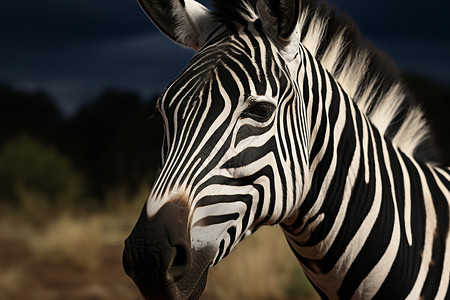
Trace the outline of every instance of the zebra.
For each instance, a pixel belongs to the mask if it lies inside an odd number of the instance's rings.
[[[163,92],[156,105],[164,124],[164,139],[161,154],[162,167],[135,226],[126,240],[123,255],[123,267],[145,299],[198,299],[204,290],[209,269],[220,262],[239,242],[262,226],[278,224],[308,278],[322,299],[449,299],[450,251],[449,221],[450,169],[440,163],[429,127],[420,106],[415,103],[391,62],[361,38],[353,22],[327,5],[308,0],[243,0],[211,1],[211,10],[193,0],[138,0],[145,13],[162,32],[180,45],[194,49],[196,53],[186,68]]]

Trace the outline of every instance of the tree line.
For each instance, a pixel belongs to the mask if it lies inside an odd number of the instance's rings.
[[[26,92],[6,86],[0,86],[0,149],[7,158],[0,166],[0,197],[5,195],[8,186],[1,189],[1,181],[21,181],[19,184],[30,186],[42,176],[54,181],[62,180],[55,173],[60,172],[68,160],[70,165],[83,179],[83,188],[86,193],[101,199],[105,192],[119,185],[126,188],[131,192],[141,184],[150,174],[154,174],[159,167],[162,136],[162,122],[160,117],[154,114],[155,99],[143,100],[137,93],[113,90],[104,91],[98,98],[84,106],[70,118],[65,117],[48,94],[44,92]],[[51,173],[44,170],[35,170],[35,176],[29,180],[31,170],[41,168],[53,169]],[[2,169],[3,173],[20,172],[15,180],[11,174],[1,177]],[[29,161],[27,166],[22,166],[23,161]],[[69,176],[71,181],[78,176]],[[47,160],[47,164],[39,163],[43,160]],[[30,148],[28,152],[24,153],[25,149],[20,148]],[[0,165],[3,159],[0,153]]]
[[[65,185],[71,185],[70,189],[77,189],[77,182],[81,182],[86,193],[100,199],[110,189],[119,186],[125,187],[131,192],[156,172],[160,163],[160,151],[163,131],[161,117],[154,114],[155,98],[144,100],[137,93],[126,91],[106,90],[98,97],[82,107],[72,117],[65,117],[48,94],[44,92],[27,92],[4,85],[0,87],[0,198],[12,197],[14,180],[23,185],[33,185],[27,181],[36,181],[41,187],[47,185],[49,190],[54,189],[58,181],[71,172],[76,174],[67,177]],[[445,164],[450,165],[450,123],[447,118],[450,111],[450,88],[443,85],[408,73],[403,77],[424,108],[430,121]],[[53,180],[53,185],[48,182]]]

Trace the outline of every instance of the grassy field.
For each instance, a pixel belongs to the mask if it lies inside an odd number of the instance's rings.
[[[20,208],[0,207],[0,299],[127,299],[142,299],[133,283],[125,276],[121,266],[121,258],[123,242],[136,221],[148,192],[144,187],[132,200],[126,201],[127,196],[119,190],[109,194],[106,207],[101,211],[90,212],[68,207],[56,211],[45,205],[43,199],[36,199],[33,194],[23,195],[24,200]],[[207,287],[201,299],[206,300],[237,299],[318,299],[289,249],[279,228],[265,228],[243,241],[229,256],[211,270]]]

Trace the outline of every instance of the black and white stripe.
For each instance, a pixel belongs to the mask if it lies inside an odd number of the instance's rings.
[[[318,129],[311,135],[310,170],[310,182],[307,187],[308,193],[301,203],[294,217],[284,222],[283,227],[291,247],[301,263],[306,273],[324,299],[369,299],[373,298],[412,299],[423,297],[427,299],[444,299],[448,298],[450,260],[448,231],[449,225],[450,171],[416,160],[401,151],[384,138],[335,80],[306,49],[301,48],[306,76],[311,79],[303,82],[302,95],[320,95],[321,103],[315,98],[308,97],[308,114],[315,116],[310,126]]]
[[[213,1],[214,14],[201,7],[190,20],[198,25],[183,35],[185,25],[175,28],[163,23],[157,25],[178,42],[199,50],[179,77],[170,84],[158,101],[158,107],[165,123],[165,139],[162,153],[163,167],[147,202],[147,215],[152,218],[164,204],[181,194],[189,201],[192,250],[210,246],[217,251],[211,265],[217,264],[236,244],[263,225],[280,224],[291,247],[311,281],[323,299],[448,299],[450,275],[450,169],[439,167],[431,151],[428,130],[420,108],[411,102],[404,88],[373,49],[361,45],[351,23],[312,1],[280,1],[275,4],[269,1]],[[174,1],[186,9],[192,1]],[[290,7],[290,14],[279,14]],[[161,16],[152,17],[153,21],[158,22]]]

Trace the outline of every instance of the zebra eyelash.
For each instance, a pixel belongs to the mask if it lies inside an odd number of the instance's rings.
[[[262,123],[267,122],[272,116],[276,108],[276,106],[270,102],[266,101],[257,101],[255,97],[251,96],[247,98],[248,105],[245,110],[241,114],[241,118],[250,118],[257,122]]]

